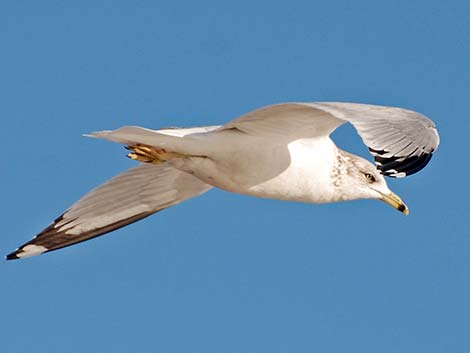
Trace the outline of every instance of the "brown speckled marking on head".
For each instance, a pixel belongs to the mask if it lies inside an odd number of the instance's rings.
[[[349,153],[338,148],[334,166],[331,171],[331,178],[332,182],[335,187],[339,187],[343,182],[343,175],[352,175],[355,164],[355,159],[350,157],[354,156]]]
[[[344,173],[344,169],[345,161],[339,150],[337,150],[337,152],[336,159],[330,174],[332,182],[335,187],[339,187],[342,183],[342,177]]]

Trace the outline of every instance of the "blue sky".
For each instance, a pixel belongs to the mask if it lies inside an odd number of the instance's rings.
[[[108,235],[36,258],[1,263],[0,350],[7,353],[130,352],[202,352],[206,353],[307,352],[469,352],[468,328],[470,323],[470,239],[468,230],[467,143],[469,130],[468,103],[470,87],[470,6],[468,1],[292,1],[288,2],[28,1],[3,2],[0,6],[1,138],[3,144],[1,253],[6,254],[33,236],[88,190],[136,163],[124,158],[125,152],[120,145],[81,137],[82,133],[132,124],[151,128],[219,124],[260,106],[287,101],[350,101],[400,106],[420,111],[437,122],[442,144],[428,167],[410,178],[389,181],[390,187],[410,205],[409,218],[380,202],[362,201],[321,206],[259,199],[216,190]],[[334,135],[339,145],[367,156],[367,152],[352,128],[344,127]]]

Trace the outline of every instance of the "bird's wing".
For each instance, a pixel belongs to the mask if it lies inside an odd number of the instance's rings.
[[[31,256],[58,249],[99,236],[139,220],[159,211],[201,194],[211,189],[210,185],[204,183],[192,175],[180,171],[166,164],[155,165],[151,164],[142,164],[119,175],[93,190],[74,204],[49,226],[31,240],[7,256],[7,260]]]
[[[269,106],[253,111],[224,125],[219,129],[237,129],[248,134],[278,139],[291,140],[324,136],[330,135],[336,128],[344,123],[349,122],[353,125],[374,157],[377,167],[381,173],[387,176],[398,177],[414,174],[426,166],[439,143],[439,138],[435,124],[422,114],[409,110],[393,107],[351,103],[321,102],[317,103],[288,103]]]

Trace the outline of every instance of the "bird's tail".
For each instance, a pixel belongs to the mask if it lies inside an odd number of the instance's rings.
[[[178,170],[165,162],[164,164],[143,164],[133,168],[117,176],[90,192],[74,204],[50,225],[30,241],[26,243],[7,256],[8,260],[36,255],[61,248],[102,235],[139,220],[159,211],[211,190],[211,186],[191,175]]]
[[[220,126],[211,126],[183,129],[173,129],[153,130],[135,126],[125,126],[115,130],[110,130],[93,132],[85,136],[100,138],[127,145],[143,145],[156,147],[184,155],[198,156],[203,155],[207,151],[207,147],[198,136],[205,133],[216,130]]]

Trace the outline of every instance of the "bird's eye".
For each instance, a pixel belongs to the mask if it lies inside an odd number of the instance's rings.
[[[376,178],[374,177],[375,176],[369,173],[364,173],[365,178],[366,178],[369,183],[372,183],[376,181]]]

